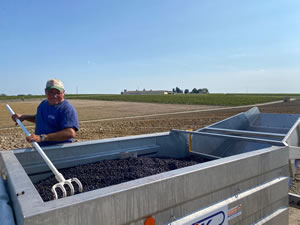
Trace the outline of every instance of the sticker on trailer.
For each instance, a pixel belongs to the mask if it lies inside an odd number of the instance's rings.
[[[230,220],[242,214],[242,204],[239,205],[233,208],[228,211],[228,220]]]
[[[206,209],[205,209],[187,216],[171,223],[168,225],[228,225],[228,207],[226,204],[225,206],[219,207],[216,209],[214,206],[212,210]]]

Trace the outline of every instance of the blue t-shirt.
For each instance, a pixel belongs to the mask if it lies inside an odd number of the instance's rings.
[[[77,132],[79,128],[77,113],[73,105],[66,100],[56,105],[49,105],[47,100],[43,100],[40,104],[37,109],[36,118],[36,123],[35,134],[37,135],[53,133],[62,130],[66,128],[74,128]],[[72,142],[74,139],[69,139],[65,141],[57,141],[43,142],[39,143],[41,146],[50,145],[61,143]]]

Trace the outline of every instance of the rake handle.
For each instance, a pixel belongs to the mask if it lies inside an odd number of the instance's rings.
[[[35,148],[41,156],[51,170],[54,174],[58,182],[64,182],[65,180],[65,179],[61,173],[59,173],[59,172],[47,156],[37,142],[32,142],[32,143]],[[23,124],[19,119],[16,119],[16,121],[18,124],[22,129],[25,133],[26,136],[30,136],[31,135],[24,125]],[[15,114],[14,112],[8,104],[6,104],[6,107],[12,116],[13,115]]]

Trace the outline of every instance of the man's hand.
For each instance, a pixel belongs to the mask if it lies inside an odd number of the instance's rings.
[[[18,118],[21,122],[25,119],[22,117],[23,116],[19,114],[15,114],[11,116],[13,121],[16,123],[17,126],[18,124],[16,121]]]
[[[29,143],[36,142],[41,142],[42,141],[40,135],[37,135],[33,134],[31,135],[26,137],[26,139]]]

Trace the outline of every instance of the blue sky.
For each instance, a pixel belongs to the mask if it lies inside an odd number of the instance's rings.
[[[233,0],[112,0],[87,0],[83,1],[75,0],[1,0],[0,5],[0,92],[8,95],[23,94],[43,94],[46,81],[51,78],[57,78],[63,81],[67,93],[106,93],[117,94],[124,90],[148,89],[159,90],[171,90],[176,87],[183,89],[206,88],[213,93],[300,93],[300,0],[274,0],[270,1],[258,0],[247,1]]]

